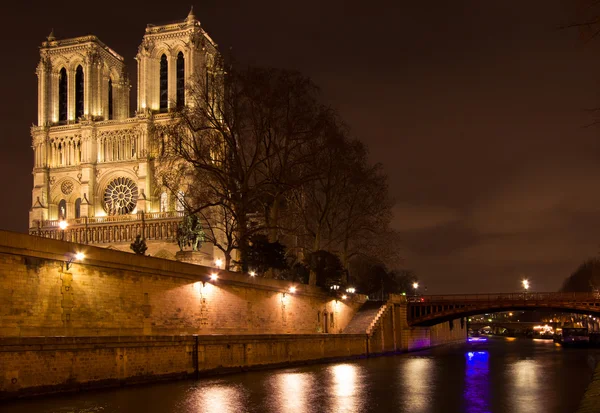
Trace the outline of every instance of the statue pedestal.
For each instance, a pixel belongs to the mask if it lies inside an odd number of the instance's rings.
[[[198,265],[206,265],[211,266],[212,257],[208,254],[204,252],[200,251],[178,251],[175,256],[177,261]]]

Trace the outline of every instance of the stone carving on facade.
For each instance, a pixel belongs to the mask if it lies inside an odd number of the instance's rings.
[[[62,183],[60,188],[62,193],[65,195],[68,195],[72,193],[74,186],[72,181],[71,180],[67,180]]]
[[[98,146],[98,162],[105,162],[136,159],[137,149],[137,143],[140,132],[135,128],[129,128],[125,129],[113,129],[99,132],[97,140]]]
[[[54,136],[49,139],[48,157],[50,166],[54,167],[69,166],[81,164],[81,134],[74,134],[72,135]]]
[[[53,175],[51,178],[50,176],[49,182],[51,186],[54,185],[56,179]]]
[[[80,171],[77,175],[77,178],[80,183],[81,183],[82,179],[82,175],[83,176],[81,172]]]

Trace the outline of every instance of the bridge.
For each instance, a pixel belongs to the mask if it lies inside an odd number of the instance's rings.
[[[525,310],[550,310],[564,312],[595,315],[600,316],[600,295],[596,293],[581,292],[575,293],[560,293],[523,292],[515,293],[456,295],[430,295],[407,297],[407,315],[409,326],[429,326],[455,319],[485,313]]]

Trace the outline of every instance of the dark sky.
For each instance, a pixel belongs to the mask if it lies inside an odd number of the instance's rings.
[[[505,292],[519,290],[521,277],[528,277],[535,291],[552,291],[585,259],[600,252],[600,129],[584,127],[594,119],[585,109],[600,105],[600,41],[584,44],[576,31],[557,30],[558,26],[574,19],[574,1],[562,0],[443,1],[438,2],[305,0],[300,2],[273,0],[237,1],[205,0],[194,5],[196,16],[224,53],[231,46],[236,57],[255,64],[296,69],[310,76],[321,87],[326,101],[338,109],[356,136],[368,143],[373,161],[383,162],[390,177],[390,189],[398,201],[394,226],[402,232],[403,244],[398,246],[406,258],[406,266],[414,269],[430,293]],[[32,159],[29,128],[36,120],[38,47],[53,27],[57,39],[94,34],[124,57],[133,77],[137,65],[133,59],[147,24],[185,19],[191,2],[65,2],[20,3],[4,9],[1,32],[4,51],[1,68],[3,98],[0,175],[5,186],[0,228],[26,232],[31,201]]]

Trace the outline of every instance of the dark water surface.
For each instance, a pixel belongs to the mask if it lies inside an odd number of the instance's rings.
[[[563,348],[551,341],[497,338],[482,346],[454,345],[408,354],[294,368],[244,373],[194,381],[190,380],[46,397],[0,404],[0,413],[109,412],[144,413],[239,412],[437,412],[450,413],[454,412],[567,413],[575,411],[600,357],[600,351],[593,349],[577,349]]]

